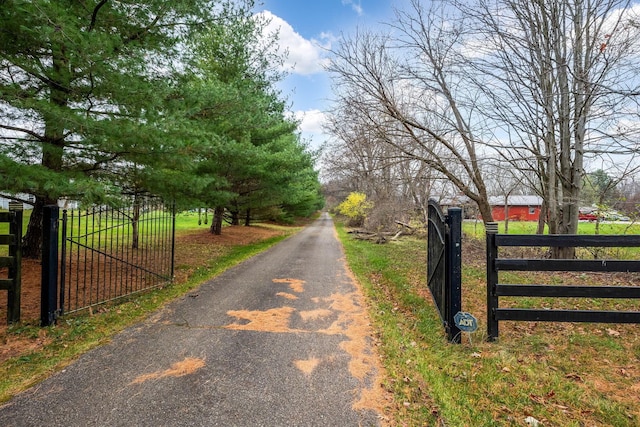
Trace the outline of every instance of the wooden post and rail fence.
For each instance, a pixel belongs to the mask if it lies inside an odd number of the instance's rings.
[[[18,322],[20,320],[21,288],[22,238],[23,214],[23,204],[11,202],[9,208],[9,212],[0,212],[0,223],[8,223],[9,227],[8,234],[4,234],[0,235],[0,245],[8,247],[7,256],[0,256],[0,268],[7,268],[7,278],[0,278],[0,290],[7,290],[7,321],[9,324]]]
[[[640,299],[640,286],[623,286],[527,284],[516,284],[500,283],[499,271],[573,272],[640,273],[640,260],[600,259],[587,260],[583,259],[538,259],[504,258],[499,255],[499,247],[640,247],[640,235],[520,235],[498,234],[497,223],[488,223],[486,230],[487,276],[487,330],[488,340],[492,341],[498,338],[500,321],[592,322],[597,323],[640,323],[640,311],[588,310],[575,310],[532,308],[500,308],[499,303],[500,297],[542,297],[600,299],[604,298],[617,299]]]

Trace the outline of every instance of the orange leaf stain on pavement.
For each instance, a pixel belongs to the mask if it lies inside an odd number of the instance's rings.
[[[283,278],[285,279],[273,279],[272,281],[275,283],[284,283],[289,284],[289,287],[295,292],[300,293],[304,292],[304,286],[305,282],[304,280],[288,278]]]
[[[302,319],[302,320],[306,322],[310,320],[322,319],[330,316],[334,313],[330,310],[326,309],[315,309],[317,310],[301,311],[298,313]]]
[[[239,330],[244,330],[268,332],[302,332],[289,327],[290,317],[295,310],[293,307],[286,307],[276,308],[264,311],[251,311],[247,310],[231,311],[226,312],[229,316],[248,321],[246,324],[238,324],[236,323],[225,326],[226,329]]]
[[[205,366],[205,361],[202,359],[189,357],[179,362],[174,363],[170,368],[163,371],[158,371],[151,373],[140,375],[129,384],[140,384],[150,380],[168,377],[182,377],[193,373],[199,369]]]
[[[283,292],[279,292],[275,295],[291,300],[295,300],[299,298],[295,295],[289,293]]]
[[[348,270],[346,275],[358,290],[348,293],[336,293],[324,298],[317,297],[309,299],[321,308],[297,312],[301,319],[306,322],[337,316],[330,326],[323,329],[312,330],[294,329],[290,327],[291,316],[296,313],[296,309],[288,306],[261,311],[227,311],[228,315],[237,319],[247,321],[246,323],[234,323],[224,327],[228,329],[283,333],[315,333],[327,335],[342,335],[346,338],[339,344],[340,349],[349,355],[348,369],[351,376],[359,380],[362,385],[353,404],[354,410],[371,409],[383,414],[383,408],[389,403],[381,385],[382,367],[372,347],[372,332],[362,295],[358,288],[358,283]],[[305,360],[292,360],[293,365],[305,375],[310,376],[321,363],[329,362],[329,359],[320,359],[315,356]],[[305,281],[291,278],[272,279],[274,283],[288,284],[292,292],[303,294]],[[280,291],[277,295],[290,300],[298,299],[300,296]]]
[[[311,374],[320,363],[320,359],[314,357],[307,360],[298,360],[294,361],[294,365],[307,376]]]

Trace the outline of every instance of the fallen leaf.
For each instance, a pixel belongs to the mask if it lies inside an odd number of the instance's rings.
[[[617,331],[612,329],[606,329],[607,333],[611,336],[615,336],[616,337],[620,336],[620,332]]]
[[[540,404],[545,404],[545,401],[543,397],[538,395],[530,394],[529,397],[533,402]]]
[[[583,382],[583,380],[581,376],[576,373],[570,373],[565,375],[565,378],[570,379],[577,380],[575,381]]]

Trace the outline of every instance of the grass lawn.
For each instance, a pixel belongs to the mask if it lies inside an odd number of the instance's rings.
[[[632,222],[601,222],[599,225],[599,234],[640,234],[640,223]],[[529,221],[510,221],[508,225],[509,234],[535,234],[537,227],[537,223]],[[463,223],[463,231],[464,233],[477,238],[483,238],[485,231],[484,225],[482,221],[466,220]],[[596,234],[596,222],[580,221],[578,227],[578,234],[582,234],[591,235]],[[499,233],[504,233],[505,229],[505,221],[498,222],[498,229]],[[544,232],[548,232],[547,227]]]
[[[382,245],[352,239],[340,225],[339,232],[350,265],[366,292],[375,328],[378,332],[383,362],[388,374],[386,386],[395,397],[395,407],[389,414],[397,425],[505,426],[524,426],[533,419],[544,425],[581,426],[640,426],[640,325],[584,324],[532,322],[500,322],[500,339],[493,343],[486,342],[486,290],[484,241],[467,230],[474,223],[465,223],[465,235],[463,239],[463,309],[478,317],[479,330],[472,334],[463,334],[461,345],[448,344],[436,310],[426,286],[426,243],[422,239],[408,238]],[[637,276],[626,278],[617,277],[584,280],[607,280],[607,284],[640,284]],[[620,310],[640,310],[640,302],[618,301],[613,304]],[[566,299],[560,304],[567,307],[598,302]],[[517,284],[539,279],[537,272],[530,277],[512,277]],[[544,279],[558,282],[576,279],[558,274]],[[558,302],[537,302],[551,307]]]

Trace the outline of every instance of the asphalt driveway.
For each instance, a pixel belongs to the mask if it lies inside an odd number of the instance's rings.
[[[379,384],[378,360],[372,348],[368,319],[361,295],[344,262],[342,249],[329,216],[324,213],[321,218],[296,235],[210,281],[133,327],[116,336],[109,344],[89,352],[67,368],[0,407],[0,426],[357,426],[380,425],[383,398]]]

